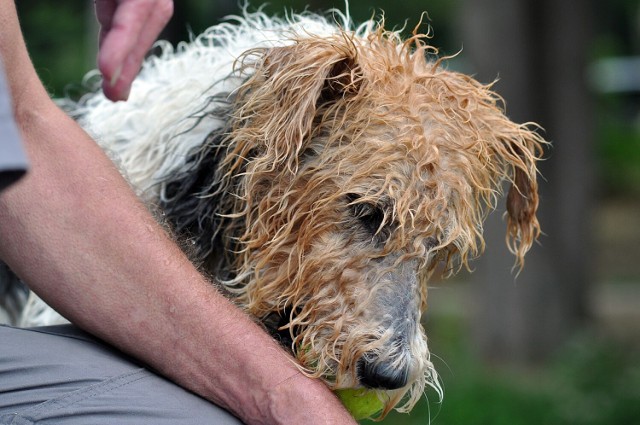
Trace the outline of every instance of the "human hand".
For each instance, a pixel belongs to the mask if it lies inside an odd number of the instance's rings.
[[[103,77],[103,90],[107,98],[114,101],[127,99],[129,94],[132,82],[139,70],[146,54],[159,34],[171,17],[173,12],[173,0],[95,0],[95,6],[97,19],[101,26],[99,37],[98,67]]]

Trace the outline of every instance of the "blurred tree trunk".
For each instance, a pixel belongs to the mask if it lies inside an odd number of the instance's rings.
[[[584,83],[584,73],[589,36],[589,2],[582,0],[465,0],[463,4],[460,23],[464,37],[464,51],[477,78],[484,82],[500,79],[494,88],[505,98],[508,116],[517,122],[536,121],[545,128],[545,137],[554,144],[546,153],[548,160],[541,164],[542,173],[540,218],[544,235],[528,255],[525,268],[517,277],[511,270],[513,259],[504,246],[505,224],[501,217],[502,209],[491,215],[485,229],[487,249],[472,278],[477,310],[472,324],[476,346],[488,361],[524,363],[543,360],[589,317],[588,292],[590,284],[590,259],[593,255],[589,227],[589,214],[593,192],[591,159],[593,119],[590,115],[590,100]]]

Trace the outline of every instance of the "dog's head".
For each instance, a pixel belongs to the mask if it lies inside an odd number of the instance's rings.
[[[361,36],[344,32],[331,37],[300,37],[292,45],[248,52],[239,67],[250,76],[237,93],[222,164],[228,230],[221,230],[234,254],[233,273],[227,285],[248,312],[291,336],[291,349],[311,375],[323,378],[334,388],[362,386],[381,389],[387,412],[405,398],[403,409],[409,410],[422,394],[425,383],[440,391],[420,317],[426,307],[427,279],[438,263],[453,273],[483,250],[483,219],[495,205],[505,180],[511,184],[507,198],[507,241],[519,265],[538,234],[536,166],[544,141],[527,126],[515,124],[505,116],[499,96],[470,77],[445,69],[440,61],[427,60],[434,52],[419,35],[402,42],[397,34],[379,29]]]

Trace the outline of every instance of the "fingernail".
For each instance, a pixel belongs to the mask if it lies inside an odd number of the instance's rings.
[[[110,80],[110,86],[113,87],[115,86],[122,72],[123,65],[119,65],[115,70]]]
[[[121,100],[125,101],[128,100],[130,93],[131,88],[129,86],[121,95]]]

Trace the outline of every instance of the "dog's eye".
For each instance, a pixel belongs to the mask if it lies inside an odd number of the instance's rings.
[[[370,233],[374,234],[378,233],[381,229],[382,225],[384,221],[384,212],[378,207],[374,205],[365,203],[354,206],[354,216],[358,218]]]
[[[383,209],[378,205],[372,203],[359,201],[360,197],[354,194],[350,194],[348,197],[351,215],[356,218],[369,233],[373,235],[377,235],[383,230],[383,226],[385,222],[385,214]]]

